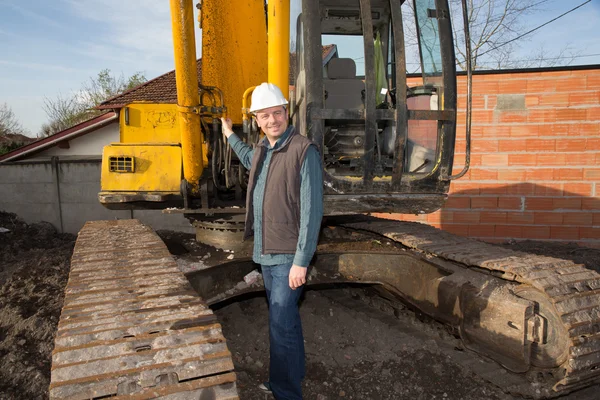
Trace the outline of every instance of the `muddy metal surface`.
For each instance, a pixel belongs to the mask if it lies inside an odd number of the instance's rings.
[[[307,375],[304,385],[305,399],[482,399],[513,399],[491,382],[509,376],[495,364],[480,358],[474,358],[446,328],[397,304],[381,298],[373,288],[338,287],[325,290],[309,290],[305,294],[301,310],[307,350]],[[0,226],[10,230],[0,234],[0,385],[0,399],[47,399],[50,380],[50,359],[75,237],[70,235],[59,235],[47,224],[27,226],[11,214],[0,213]],[[256,295],[217,306],[214,310],[222,325],[238,376],[237,385],[242,399],[266,399],[255,387],[268,375],[267,309],[264,297]],[[203,248],[192,241],[194,236],[160,232],[183,268],[193,269],[209,251],[225,260],[232,255],[212,248]],[[531,242],[514,246],[533,246],[538,253],[561,257],[590,265],[600,260],[600,250],[579,248],[570,244],[560,249],[554,244]],[[600,388],[592,388],[563,397],[570,399],[594,398]],[[370,246],[387,246],[385,241],[371,242]]]
[[[235,398],[237,393],[232,361],[219,325],[212,311],[192,288],[158,236],[148,227],[135,220],[89,221],[79,232],[74,251],[53,353],[50,392],[50,399],[90,399],[134,394],[139,398],[206,398],[225,400]]]

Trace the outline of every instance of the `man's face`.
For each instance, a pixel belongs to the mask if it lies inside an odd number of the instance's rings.
[[[275,140],[281,136],[284,133],[288,126],[288,112],[284,106],[277,106],[257,111],[255,115],[256,119],[258,125],[269,139]]]

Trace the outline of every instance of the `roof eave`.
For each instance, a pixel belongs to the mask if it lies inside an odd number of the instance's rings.
[[[109,112],[93,118],[67,129],[47,137],[38,140],[29,144],[16,149],[10,152],[0,156],[0,162],[15,161],[23,156],[33,154],[58,144],[63,141],[72,139],[74,138],[101,128],[119,119],[117,112]]]

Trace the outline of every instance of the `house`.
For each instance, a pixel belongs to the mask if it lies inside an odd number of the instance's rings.
[[[0,147],[8,148],[25,145],[35,141],[35,139],[18,133],[8,133],[0,136]]]
[[[183,216],[163,215],[160,211],[134,210],[125,210],[113,211],[105,209],[99,202],[97,197],[100,190],[101,157],[103,147],[113,142],[119,142],[119,113],[121,108],[130,102],[137,101],[176,103],[175,71],[171,71],[162,75],[102,103],[98,108],[104,112],[100,115],[90,119],[70,128],[39,140],[0,156],[0,210],[15,213],[29,223],[44,221],[52,223],[60,232],[77,233],[86,221],[108,219],[121,219],[136,218],[156,229],[168,229],[193,233],[193,228]],[[198,60],[198,73],[202,63]]]
[[[99,157],[105,144],[119,140],[118,119],[118,113],[110,111],[105,113],[50,136],[39,139],[0,156],[0,162],[18,161],[27,160],[31,161],[48,159],[52,157]]]

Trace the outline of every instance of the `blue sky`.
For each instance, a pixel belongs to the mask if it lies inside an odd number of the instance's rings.
[[[172,43],[168,0],[0,0],[0,104],[7,103],[25,128],[34,136],[47,118],[42,108],[44,97],[53,98],[60,94],[68,95],[78,90],[84,82],[106,67],[115,74],[128,76],[140,70],[149,80],[173,69]],[[536,32],[520,49],[522,55],[542,45],[547,49],[568,46],[580,55],[596,54],[590,57],[578,57],[572,65],[600,64],[600,0],[593,0],[589,4]],[[527,22],[532,28],[572,8],[583,1],[557,1],[546,4],[547,10],[529,18]]]

